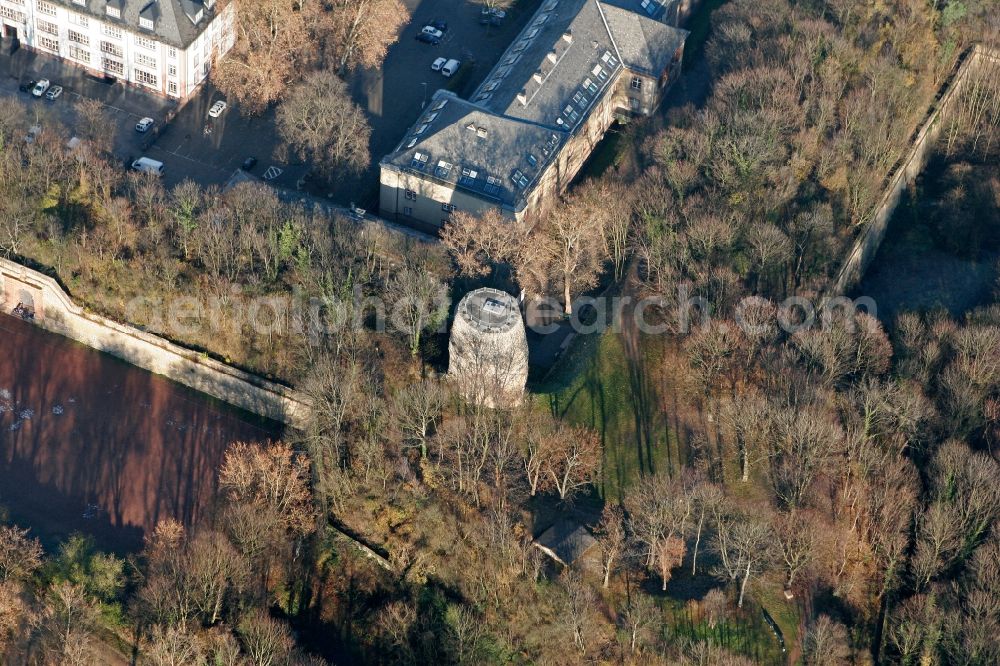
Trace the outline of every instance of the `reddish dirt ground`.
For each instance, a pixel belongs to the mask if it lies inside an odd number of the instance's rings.
[[[215,474],[230,441],[276,439],[279,427],[164,379],[4,314],[0,315],[0,515],[31,529],[49,546],[75,531],[93,535],[100,547],[123,553],[141,548],[142,534],[159,520],[172,517],[189,524],[211,515],[216,488]]]

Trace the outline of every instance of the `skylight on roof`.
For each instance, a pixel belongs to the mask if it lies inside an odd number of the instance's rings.
[[[538,33],[540,28],[534,27],[527,32],[525,36],[526,39],[533,39]]]
[[[448,101],[447,99],[443,99],[436,103],[435,106],[431,110],[436,112],[439,111],[444,108]]]
[[[515,54],[510,56],[504,61],[504,65],[510,66],[516,63],[520,56]]]
[[[533,153],[529,153],[525,156],[528,162],[532,167],[537,167],[538,163],[537,157]]]
[[[484,138],[488,135],[488,130],[484,127],[478,127],[476,131],[477,131],[477,136],[480,138]]]
[[[491,93],[482,93],[475,98],[475,101],[483,101],[487,100],[491,97]]]
[[[511,180],[513,181],[515,185],[522,189],[526,188],[530,182],[530,179],[519,169],[515,169],[511,176]]]
[[[500,85],[501,81],[499,79],[495,79],[490,82],[484,87],[484,91],[490,92],[496,89]]]
[[[586,108],[588,102],[588,98],[580,91],[578,91],[573,95],[573,100],[576,104],[582,108]]]
[[[558,4],[559,0],[549,0],[543,8],[543,12],[544,11],[548,12],[555,8]]]
[[[549,17],[549,13],[543,13],[534,21],[533,26],[538,27],[542,25],[547,21]]]
[[[614,57],[610,51],[606,51],[602,57],[602,61],[606,63],[610,67],[616,66],[618,62],[616,58]]]
[[[425,121],[427,123],[429,123],[436,119],[437,115],[438,117],[438,112],[431,112],[427,117]]]
[[[417,137],[413,137],[407,144],[407,148],[411,148],[416,144],[418,140]]]
[[[648,15],[653,16],[657,11],[659,4],[653,0],[641,0],[641,7],[645,10]]]
[[[529,40],[523,40],[518,42],[513,49],[513,53],[518,53],[524,50],[529,46],[530,42]]]
[[[598,92],[598,87],[589,77],[584,80],[583,84],[583,88],[590,92],[590,93],[595,94]]]
[[[429,123],[426,122],[422,124],[415,130],[414,134],[417,135],[421,135],[427,128],[429,124]]]

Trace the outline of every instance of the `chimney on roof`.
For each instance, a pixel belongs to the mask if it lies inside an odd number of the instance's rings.
[[[562,39],[568,43],[571,43],[573,38],[570,30],[568,30],[563,33],[562,38]]]
[[[522,106],[526,106],[528,97],[527,96],[527,91],[523,89],[517,94],[517,99]]]

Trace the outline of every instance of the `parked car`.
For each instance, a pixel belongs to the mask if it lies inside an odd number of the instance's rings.
[[[446,77],[450,77],[454,74],[459,70],[461,66],[461,62],[455,59],[449,59],[441,69],[441,73]]]
[[[439,40],[443,37],[443,32],[440,30],[430,25],[427,25],[422,28],[421,32],[436,38]]]
[[[143,117],[135,126],[135,131],[140,133],[144,133],[148,131],[152,126],[155,122],[153,118],[147,117]]]
[[[432,71],[440,71],[442,67],[446,64],[447,58],[442,57],[438,57],[432,62],[431,67]]]
[[[218,118],[227,108],[227,103],[221,100],[214,103],[210,109],[208,115],[213,118]]]
[[[257,157],[250,156],[241,164],[241,169],[245,171],[249,171],[253,169],[257,163]]]
[[[61,95],[63,91],[63,87],[57,85],[49,88],[45,95],[47,99],[51,100],[55,100]]]
[[[438,45],[440,42],[440,38],[424,32],[422,32],[417,34],[416,39],[418,41],[433,45]]]
[[[27,93],[31,92],[37,82],[36,80],[32,79],[28,79],[20,84],[19,88],[21,92]]]
[[[438,30],[443,33],[448,30],[448,25],[446,21],[440,19],[436,19],[428,24],[428,25]]]
[[[501,24],[506,15],[505,11],[499,8],[483,7],[480,16],[480,24],[497,26]]]
[[[38,81],[35,85],[32,90],[32,95],[39,98],[43,96],[49,88],[51,84],[49,80],[43,78]]]
[[[145,157],[141,157],[132,162],[131,167],[134,170],[145,173],[158,176],[162,176],[164,166],[162,162]]]

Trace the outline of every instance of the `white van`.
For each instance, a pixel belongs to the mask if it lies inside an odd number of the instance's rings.
[[[458,71],[461,66],[461,62],[455,59],[450,59],[444,65],[441,69],[441,73],[446,77],[450,77]]]
[[[163,172],[163,163],[146,157],[140,157],[131,164],[132,169],[141,172],[158,176],[162,176]]]

